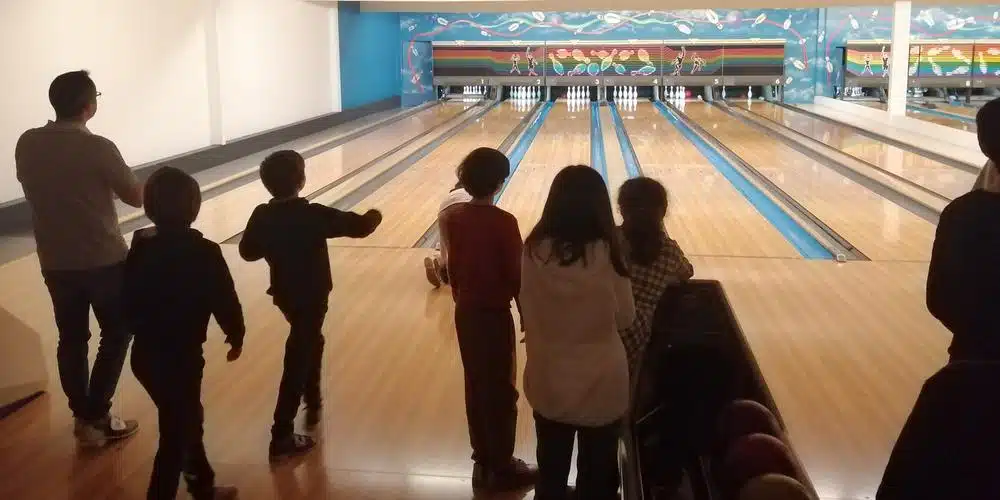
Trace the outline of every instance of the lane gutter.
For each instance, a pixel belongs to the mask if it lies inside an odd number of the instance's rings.
[[[607,162],[606,160],[603,136],[600,118],[600,102],[592,102],[590,108],[590,115],[591,119],[590,128],[591,156],[591,166],[599,172],[606,185],[608,184]]]
[[[892,202],[926,221],[936,225],[940,215],[940,211],[900,191],[892,186],[867,176],[845,164],[830,157],[826,156],[791,138],[735,110],[741,109],[714,101],[713,105],[730,116],[768,135],[775,136],[782,143],[801,153],[828,168],[851,180],[876,194]],[[891,177],[930,194],[946,203],[950,200],[907,179],[893,175]],[[793,132],[798,138],[821,144],[825,148],[841,153],[839,150],[775,122],[771,122],[777,127]],[[876,166],[875,170],[890,173]],[[873,166],[866,162],[861,162],[867,166]],[[759,115],[745,111],[755,116]]]
[[[762,215],[807,259],[868,260],[864,255],[774,184],[718,140],[675,108],[658,101],[655,105],[662,115],[689,140],[744,197]],[[740,166],[787,206],[832,240],[833,248],[823,244],[775,201],[742,174],[727,157]]]
[[[497,149],[509,157],[510,153],[516,142],[522,135],[528,127],[541,111],[543,104],[539,102],[534,105],[531,111],[524,116],[499,145]],[[440,243],[440,234],[438,225],[436,219],[417,241],[410,248],[434,248]]]
[[[641,166],[630,139],[626,131],[623,119],[622,119],[616,104],[612,102],[609,106],[619,144],[629,178],[639,177],[644,175],[641,170]]]

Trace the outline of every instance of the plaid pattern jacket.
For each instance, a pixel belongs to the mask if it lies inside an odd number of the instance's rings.
[[[677,243],[664,234],[662,251],[650,266],[643,266],[629,262],[629,270],[636,310],[636,318],[631,326],[619,332],[628,357],[629,371],[633,374],[651,336],[653,316],[661,297],[668,286],[692,278],[694,269]]]

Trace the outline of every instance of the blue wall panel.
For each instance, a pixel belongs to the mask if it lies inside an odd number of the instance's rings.
[[[339,2],[338,7],[338,14],[340,49],[340,63],[342,102],[343,109],[349,109],[400,95],[400,48],[399,13],[361,12],[359,2]]]

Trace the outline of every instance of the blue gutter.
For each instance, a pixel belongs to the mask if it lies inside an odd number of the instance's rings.
[[[615,130],[626,168],[627,173],[629,178],[634,178],[642,175],[639,166],[638,159],[631,142],[629,139],[622,119],[615,103],[609,103],[609,107],[615,126]]]
[[[592,102],[591,107],[591,167],[599,171],[606,185],[608,183],[607,168],[604,144],[601,124],[600,119],[600,102]]]
[[[919,106],[907,105],[907,109],[920,113],[923,113],[931,115],[935,115],[960,121],[970,123],[974,123],[976,122],[974,118],[962,115],[954,114],[943,111],[921,107]]]
[[[528,126],[509,156],[511,171],[500,190],[495,197],[495,201],[498,201],[506,189],[511,179],[527,152],[530,146],[548,115],[553,104],[552,102],[546,102],[537,116],[532,123]]]
[[[805,259],[829,260],[834,258],[831,252],[826,248],[811,234],[800,225],[769,197],[762,192],[739,172],[730,162],[678,118],[674,113],[661,102],[656,102],[656,107],[667,120],[698,149],[701,154],[730,182],[757,211],[769,221]]]

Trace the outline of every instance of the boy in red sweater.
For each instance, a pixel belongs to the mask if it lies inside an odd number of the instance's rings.
[[[522,241],[515,216],[494,206],[494,199],[511,171],[509,161],[502,152],[489,148],[479,148],[470,153],[459,168],[460,181],[473,200],[454,206],[441,215],[442,232],[447,235],[448,272],[456,307],[455,317],[458,340],[464,369],[466,408],[474,463],[472,484],[474,489],[492,491],[516,490],[534,485],[538,469],[513,456],[517,415],[515,331],[510,302],[519,294]]]

